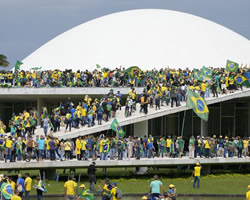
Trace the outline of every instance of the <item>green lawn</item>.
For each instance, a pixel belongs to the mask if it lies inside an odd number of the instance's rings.
[[[119,168],[109,169],[108,168],[106,177],[102,172],[102,169],[99,169],[97,173],[97,179],[98,183],[103,180],[108,176],[112,182],[117,182],[119,187],[123,193],[147,193],[149,190],[149,186],[151,181],[154,174],[158,174],[166,190],[169,184],[173,184],[176,185],[177,193],[186,194],[245,194],[247,187],[250,183],[250,175],[249,171],[242,171],[242,173],[237,173],[229,171],[213,171],[213,174],[207,175],[202,175],[201,178],[200,189],[192,189],[193,178],[191,176],[191,170],[163,169],[156,170],[150,169],[148,174],[139,176],[132,174],[132,168],[125,169]],[[63,184],[67,180],[68,174],[68,169],[64,175],[62,170],[58,170],[60,173],[60,180],[57,184],[55,181],[50,181],[46,180],[46,185],[48,192],[47,194],[63,194],[64,189]],[[81,172],[81,180],[80,184],[85,183],[88,187],[88,179],[86,169],[79,169],[74,173],[77,180],[80,172]],[[38,170],[31,170],[29,172],[34,179],[38,174]],[[7,174],[13,176],[18,175],[14,171]],[[34,189],[30,194],[35,194]],[[28,171],[20,171],[20,173],[24,173]]]

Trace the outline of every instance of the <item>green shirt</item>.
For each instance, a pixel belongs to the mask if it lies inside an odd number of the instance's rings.
[[[178,142],[179,148],[182,149],[184,148],[184,140],[183,139],[179,139]]]

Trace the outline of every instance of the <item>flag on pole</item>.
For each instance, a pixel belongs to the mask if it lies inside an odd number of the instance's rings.
[[[188,108],[192,108],[193,110],[197,115],[197,116],[206,121],[208,121],[209,111],[206,103],[202,97],[196,93],[191,90],[188,90],[188,96],[187,100],[186,105]]]
[[[101,69],[101,66],[98,64],[96,64],[96,68]]]
[[[241,75],[238,75],[234,77],[235,82],[239,85],[245,86],[249,87],[249,82],[247,78]]]
[[[15,68],[15,72],[20,69],[20,67],[23,63],[21,61],[17,60],[16,63]]]
[[[94,195],[92,193],[91,194],[89,189],[85,189],[81,191],[80,197],[85,200],[95,200],[96,199]]]
[[[205,77],[211,78],[212,76],[212,70],[210,70],[210,69],[205,67],[204,65],[201,72],[201,74]]]
[[[203,74],[199,71],[200,70],[194,69],[194,79],[196,79],[200,81],[203,81],[204,79]]]
[[[37,71],[42,69],[42,67],[33,67],[35,68],[31,68],[31,70],[36,70]]]
[[[110,128],[115,131],[115,132],[119,134],[120,137],[124,137],[125,133],[124,131],[120,126],[116,118],[115,117],[112,123]]]
[[[239,67],[238,63],[228,60],[227,59],[226,67],[226,71],[229,72],[237,72]]]
[[[127,72],[129,76],[130,77],[134,77],[134,71],[137,70],[140,72],[141,71],[139,67],[135,66],[132,66],[127,69],[123,71],[126,72]]]

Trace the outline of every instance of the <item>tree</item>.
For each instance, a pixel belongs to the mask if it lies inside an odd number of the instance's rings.
[[[1,54],[0,55],[0,66],[4,67],[8,67],[9,66],[9,62],[7,61],[7,57],[5,55]]]

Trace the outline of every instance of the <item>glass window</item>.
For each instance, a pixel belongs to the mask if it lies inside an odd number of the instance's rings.
[[[223,116],[234,116],[234,103],[221,103],[222,115]]]
[[[192,112],[194,111],[190,110],[187,110],[186,113],[184,127],[183,136],[191,136],[193,134],[192,131]],[[183,123],[184,112],[181,112],[180,115],[180,131],[179,129],[180,134],[178,135],[182,135],[181,134]]]
[[[222,117],[221,120],[221,134],[224,135],[231,136],[229,137],[235,136],[234,133],[234,117]]]
[[[166,117],[166,130],[163,134],[165,135],[163,136],[170,135],[178,135],[178,117],[169,117],[172,115],[170,115]]]
[[[236,109],[235,122],[235,136],[248,136],[248,109]]]
[[[213,135],[213,134],[217,135],[221,134],[220,131],[220,108],[209,108],[209,112],[208,125],[208,135]]]
[[[193,119],[193,132],[194,136],[201,135],[201,119],[198,117],[194,116]]]

